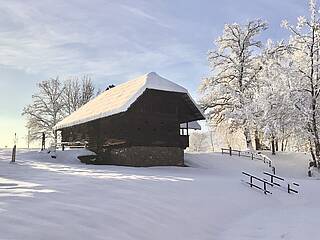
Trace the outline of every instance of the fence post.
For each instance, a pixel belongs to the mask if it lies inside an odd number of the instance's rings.
[[[250,187],[252,187],[252,181],[253,177],[251,175],[250,177]]]
[[[274,166],[272,166],[272,171],[274,175],[276,174],[276,170]]]
[[[288,192],[290,195],[290,184],[288,182]]]
[[[251,153],[251,157],[252,161],[254,158],[253,157],[253,153]]]
[[[239,158],[241,156],[241,154],[240,156],[241,151],[238,151]]]
[[[232,155],[232,149],[230,145],[229,149],[229,153],[231,157]]]
[[[62,145],[62,151],[66,150],[65,149],[65,145],[63,143]]]
[[[42,134],[42,141],[41,150],[42,152],[45,148],[45,144],[46,138],[44,131]]]
[[[16,145],[14,145],[12,152],[12,157],[11,162],[15,162],[16,158]]]

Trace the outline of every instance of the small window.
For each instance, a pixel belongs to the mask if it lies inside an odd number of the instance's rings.
[[[188,133],[187,129],[183,128],[180,128],[180,135],[183,136],[187,136],[188,134]]]

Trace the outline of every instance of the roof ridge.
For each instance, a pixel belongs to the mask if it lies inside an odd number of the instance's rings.
[[[118,113],[127,111],[128,109],[146,89],[150,89],[184,93],[188,94],[192,102],[197,106],[185,88],[167,79],[160,76],[155,72],[150,72],[123,83],[108,90],[103,92],[87,103],[82,106],[76,111],[72,113],[54,126],[55,130],[76,125],[101,118],[110,116]]]

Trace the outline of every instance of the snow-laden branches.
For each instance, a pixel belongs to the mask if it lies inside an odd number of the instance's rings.
[[[231,131],[237,128],[243,130],[248,148],[252,134],[256,137],[262,134],[265,139],[270,139],[274,147],[276,142],[281,141],[283,146],[291,136],[298,140],[299,144],[303,141],[315,153],[311,155],[317,158],[320,164],[320,139],[319,135],[320,103],[320,16],[316,0],[309,0],[309,16],[298,16],[296,24],[291,24],[285,19],[280,25],[290,31],[291,35],[288,40],[275,43],[269,39],[265,45],[256,37],[267,28],[267,24],[261,20],[250,21],[246,25],[230,24],[225,25],[223,33],[216,41],[216,48],[208,53],[208,59],[212,75],[204,79],[200,88],[202,96],[200,103],[207,114],[210,122],[216,125],[223,123],[229,126]],[[260,142],[256,140],[256,146]]]
[[[54,137],[53,127],[65,117],[75,111],[84,104],[88,102],[94,95],[95,89],[91,80],[88,76],[83,76],[82,78],[74,77],[61,81],[58,77],[43,81],[38,84],[38,91],[32,97],[32,103],[26,106],[23,110],[22,115],[26,116],[27,120],[27,127],[30,133],[30,141],[39,139],[39,135],[43,132],[47,133],[48,137]]]
[[[62,97],[65,109],[68,115],[75,111],[80,107],[89,101],[95,94],[95,89],[92,82],[91,78],[86,75],[81,78],[77,77],[73,77],[64,81],[64,91]]]
[[[256,20],[249,22],[243,26],[235,23],[225,25],[223,34],[215,42],[216,46],[215,50],[209,51],[208,56],[209,65],[211,69],[211,76],[203,80],[200,89],[202,96],[200,103],[202,107],[206,112],[211,122],[220,123],[224,121],[229,121],[234,128],[243,128],[246,134],[247,145],[251,148],[250,134],[248,130],[250,126],[251,112],[251,104],[254,93],[258,87],[257,82],[257,77],[262,68],[256,53],[262,46],[262,42],[256,38],[262,32],[267,29],[267,23],[261,20]]]
[[[310,0],[310,13],[309,17],[302,16],[298,17],[296,25],[289,25],[289,22],[284,26],[292,33],[288,45],[292,46],[294,50],[292,52],[288,57],[288,59],[291,63],[290,68],[291,74],[290,79],[292,88],[290,92],[290,97],[298,115],[304,120],[303,128],[313,144],[315,148],[315,153],[319,162],[320,158],[319,120],[320,114],[319,96],[320,94],[320,24],[319,11],[315,0]]]
[[[38,92],[32,96],[33,103],[25,107],[22,114],[26,116],[28,120],[27,125],[30,131],[32,140],[36,139],[39,133],[46,131],[47,132],[52,133],[52,127],[65,116],[62,110],[64,106],[61,100],[62,96],[64,90],[58,77],[56,77],[42,82],[38,84]]]

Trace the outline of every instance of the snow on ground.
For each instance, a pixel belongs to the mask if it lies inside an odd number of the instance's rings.
[[[277,152],[277,156],[273,156],[270,152],[263,153],[273,160],[273,164],[276,168],[276,171],[280,173],[282,176],[287,177],[294,177],[299,179],[303,179],[307,177],[306,176],[308,169],[309,160],[311,159],[311,155],[308,153],[301,153],[281,152]]]
[[[283,189],[270,188],[273,194],[267,196],[257,190],[252,189],[239,180],[246,178],[240,174],[242,170],[259,175],[264,171],[270,171],[267,165],[259,161],[253,161],[248,158],[224,155],[220,153],[186,153],[186,163],[191,167],[166,167],[136,168],[113,166],[98,166],[81,164],[75,157],[76,152],[57,153],[57,159],[50,158],[50,154],[33,151],[19,150],[16,163],[10,164],[10,150],[0,150],[0,239],[33,239],[119,239],[123,240],[136,239],[143,240],[156,239],[198,239],[238,240],[247,239],[308,239],[318,235],[316,227],[318,223],[320,194],[318,190],[320,182],[306,177],[308,155],[292,153],[284,153],[272,158],[277,168],[277,173],[301,184],[299,195],[289,194]]]

